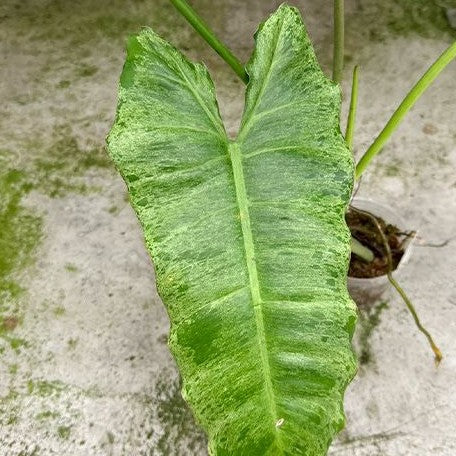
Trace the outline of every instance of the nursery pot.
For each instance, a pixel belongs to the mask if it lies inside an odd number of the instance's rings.
[[[348,276],[348,290],[353,300],[359,305],[367,305],[372,304],[379,300],[390,285],[387,275],[385,274],[380,276],[371,278],[361,278]],[[369,199],[361,198],[354,198],[350,204],[354,207],[368,212],[383,219],[387,224],[391,224],[396,226],[402,230],[407,230],[406,221],[396,212],[389,207]],[[399,263],[393,272],[395,277],[402,271],[408,262],[413,249],[413,241],[416,235],[407,238],[404,247],[404,253]]]

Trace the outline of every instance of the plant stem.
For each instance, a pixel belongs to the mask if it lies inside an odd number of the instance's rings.
[[[345,136],[346,143],[349,149],[352,150],[353,146],[354,127],[355,127],[357,104],[358,98],[358,66],[355,66],[353,72],[350,106]],[[369,263],[373,261],[375,257],[373,252],[367,247],[362,244],[362,243],[352,235],[351,240],[351,252],[363,260]]]
[[[345,140],[350,150],[353,148],[353,141],[354,131],[356,119],[356,114],[358,98],[358,66],[355,66],[353,72],[351,96],[348,119],[347,124],[345,136]]]
[[[344,0],[334,0],[334,40],[333,63],[333,74],[332,78],[334,82],[339,83],[341,82],[344,63]]]
[[[381,150],[386,142],[399,125],[406,114],[426,90],[435,79],[442,71],[456,56],[456,41],[435,61],[410,91],[393,114],[389,121],[381,132],[359,161],[356,168],[356,178],[359,178],[369,163]]]
[[[373,261],[374,257],[374,255],[372,251],[368,248],[363,245],[359,240],[352,236],[351,239],[351,252],[367,262],[369,262]]]
[[[397,291],[403,300],[412,316],[419,331],[423,333],[427,339],[434,353],[436,366],[439,364],[443,357],[442,353],[434,341],[430,333],[421,323],[414,307],[412,303],[405,292],[392,275],[393,269],[392,271],[393,264],[391,250],[387,239],[376,217],[369,212],[355,208],[351,208],[359,212],[370,218],[375,225],[380,235],[381,235],[388,261],[388,270],[387,277],[390,282]]]
[[[245,83],[248,83],[248,76],[243,66],[240,62],[226,46],[216,37],[214,33],[190,5],[184,0],[170,0],[171,2],[201,36],[222,58],[235,72]]]

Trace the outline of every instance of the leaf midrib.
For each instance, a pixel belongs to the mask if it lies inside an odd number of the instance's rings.
[[[252,303],[254,309],[259,349],[264,377],[265,387],[272,419],[271,425],[275,428],[275,424],[278,420],[275,397],[271,380],[271,372],[268,353],[266,344],[265,329],[262,306],[263,302],[261,295],[255,256],[255,252],[250,219],[249,206],[244,176],[241,152],[238,143],[229,141],[228,150],[231,160],[240,219],[242,230],[247,268],[249,279]]]
[[[275,62],[275,56],[278,48],[283,27],[283,22],[281,22],[278,30],[276,33],[276,39],[274,47],[270,59],[266,75],[264,77],[262,84],[258,93],[253,103],[253,106],[249,113],[249,115],[242,123],[241,128],[236,141],[240,142],[244,139],[251,127],[251,123],[255,117],[256,110],[265,90],[268,85]]]

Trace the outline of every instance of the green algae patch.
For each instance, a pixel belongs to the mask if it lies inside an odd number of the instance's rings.
[[[13,337],[6,337],[6,338],[9,342],[11,348],[17,353],[19,353],[21,348],[23,347],[27,347],[28,345],[27,341],[21,338]]]
[[[86,194],[96,189],[87,185],[83,178],[90,169],[113,169],[103,146],[80,147],[77,138],[73,135],[68,127],[58,127],[54,133],[54,140],[49,147],[44,147],[40,144],[29,144],[29,149],[43,149],[38,157],[22,166],[18,164],[13,153],[0,149],[0,319],[0,339],[7,339],[12,348],[16,350],[21,347],[8,334],[21,322],[19,304],[19,299],[25,290],[21,283],[21,272],[33,263],[35,250],[42,240],[43,217],[24,205],[24,199],[32,190],[53,198],[62,197],[70,193]],[[67,270],[74,273],[77,269],[73,265],[68,265]]]
[[[95,65],[82,64],[78,69],[77,74],[78,76],[83,77],[89,77],[95,75],[98,71],[98,67],[94,66]]]
[[[164,375],[159,378],[156,386],[158,395],[157,414],[163,432],[156,445],[157,450],[161,456],[166,456],[172,454],[178,454],[186,448],[197,452],[197,450],[206,446],[206,438],[195,422],[193,415],[181,394],[182,385],[180,379],[176,379],[169,381]]]
[[[456,32],[451,26],[445,12],[444,5],[441,1],[417,0],[388,0],[380,2],[369,0],[361,0],[356,8],[347,18],[347,27],[348,41],[353,43],[354,49],[359,49],[359,41],[360,35],[367,40],[374,41],[383,41],[391,37],[416,35],[426,38],[435,39],[445,37],[450,38],[456,38]]]
[[[60,89],[65,89],[69,87],[70,87],[71,83],[69,80],[61,80],[57,85],[56,87]]]
[[[32,187],[25,173],[19,170],[12,169],[0,172],[0,230],[1,234],[0,239],[0,311],[3,321],[0,331],[0,334],[13,329],[4,323],[14,318],[15,308],[10,305],[16,301],[24,290],[18,281],[18,272],[33,262],[33,254],[42,237],[42,218],[23,206],[22,201],[24,196],[30,191]],[[5,170],[5,155],[0,155],[0,169]]]
[[[359,339],[361,347],[361,351],[359,357],[359,361],[361,365],[365,365],[371,363],[373,360],[370,340],[374,330],[381,323],[381,315],[384,310],[388,308],[388,302],[385,301],[380,303],[376,306],[360,313],[360,337]]]
[[[68,348],[72,350],[75,349],[78,343],[78,339],[76,338],[70,338],[67,342],[67,344]]]
[[[36,395],[41,397],[45,397],[53,395],[58,395],[68,387],[65,384],[59,381],[32,380],[27,381],[27,391],[29,395]]]
[[[64,266],[67,271],[73,273],[77,272],[78,271],[78,267],[71,263],[68,263]]]
[[[54,142],[44,150],[36,160],[30,174],[33,179],[33,185],[36,190],[53,198],[62,197],[70,193],[86,194],[94,191],[94,187],[88,187],[86,183],[81,179],[89,170],[94,168],[113,169],[112,165],[106,153],[104,146],[93,146],[86,149],[80,147],[77,139],[66,127],[57,129]]]
[[[389,8],[389,12],[387,26],[392,33],[403,35],[413,32],[421,36],[431,38],[438,36],[440,32],[446,32],[450,33],[454,36],[456,35],[449,23],[444,10],[439,1],[421,0],[400,0],[393,3],[394,6]]]
[[[51,419],[55,419],[59,417],[60,416],[57,412],[53,412],[49,410],[45,410],[35,415],[35,419],[38,421],[42,421]]]
[[[61,306],[58,306],[53,309],[53,312],[56,317],[60,317],[64,315],[66,312],[66,311],[65,307]]]
[[[71,427],[69,426],[59,426],[57,429],[57,433],[60,438],[66,440],[70,437],[71,431]]]
[[[15,402],[19,396],[19,394],[15,389],[10,389],[7,395],[3,396],[0,396],[0,426],[7,426],[14,425],[17,421],[18,414],[19,412],[19,408]]]

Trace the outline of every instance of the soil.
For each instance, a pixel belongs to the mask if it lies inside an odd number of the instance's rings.
[[[349,271],[349,276],[360,278],[371,278],[386,275],[389,269],[389,263],[384,241],[376,225],[369,215],[357,211],[350,207],[346,215],[346,220],[352,235],[355,238],[374,253],[375,257],[372,262],[368,262],[355,255],[351,256]],[[413,232],[405,232],[397,227],[384,221],[382,218],[375,216],[388,242],[391,251],[392,263],[392,270],[396,269],[404,254],[407,243]]]

